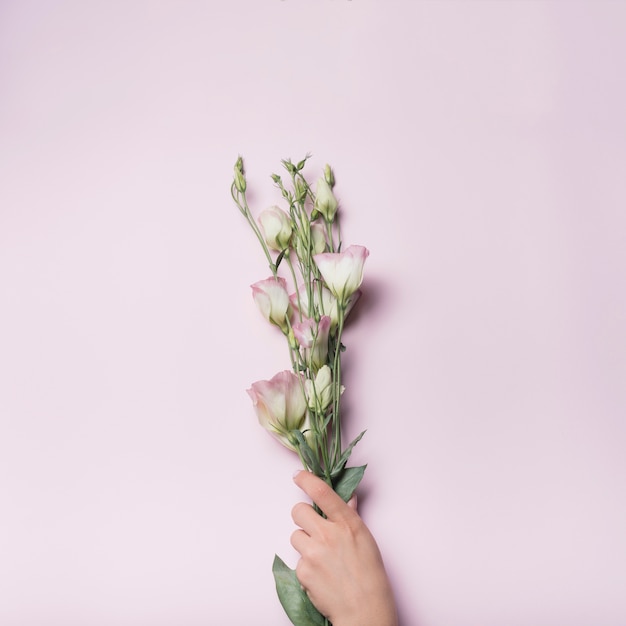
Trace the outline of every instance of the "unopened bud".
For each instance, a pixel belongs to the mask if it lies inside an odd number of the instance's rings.
[[[337,211],[338,203],[333,193],[330,185],[325,178],[320,178],[317,183],[314,208],[321,213],[327,222],[332,222]]]
[[[244,193],[246,189],[246,181],[244,176],[242,170],[238,169],[236,164],[234,172],[234,181],[235,187],[240,193]]]
[[[334,187],[335,182],[334,175],[329,165],[327,163],[324,168],[324,177],[326,181],[331,188]]]
[[[303,203],[305,201],[307,194],[307,188],[306,184],[305,184],[298,179],[295,182],[296,201]]]

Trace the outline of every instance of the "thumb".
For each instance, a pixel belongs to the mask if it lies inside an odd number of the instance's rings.
[[[354,511],[358,511],[357,504],[357,497],[356,492],[350,499],[347,503],[349,507],[353,509]]]

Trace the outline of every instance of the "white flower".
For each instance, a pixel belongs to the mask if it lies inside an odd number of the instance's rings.
[[[332,373],[329,365],[323,365],[318,372],[314,381],[307,379],[304,384],[309,408],[322,414],[331,404],[333,397]]]
[[[322,176],[317,182],[314,207],[324,218],[327,222],[332,222],[337,211],[338,203],[329,184]]]
[[[365,247],[353,245],[347,248],[344,252],[336,253],[326,253],[315,255],[314,260],[326,284],[331,292],[337,299],[340,306],[345,307],[351,295],[355,293],[361,284],[363,276],[363,267],[369,252]]]
[[[263,234],[268,247],[274,250],[281,251],[288,247],[292,234],[292,229],[291,220],[288,214],[277,206],[273,206],[261,212],[258,219]]]

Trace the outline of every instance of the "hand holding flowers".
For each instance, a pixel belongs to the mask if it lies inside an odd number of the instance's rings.
[[[366,466],[346,467],[352,450],[364,434],[363,432],[344,449],[342,442],[340,399],[344,390],[341,377],[342,336],[346,317],[359,296],[364,264],[369,252],[363,246],[350,246],[344,251],[339,237],[337,216],[339,204],[333,192],[334,176],[328,164],[313,190],[302,173],[308,157],[296,164],[288,160],[281,161],[288,175],[287,185],[277,173],[271,176],[287,205],[287,211],[273,205],[261,212],[256,221],[249,208],[246,195],[247,184],[241,157],[235,163],[232,197],[258,239],[269,265],[271,276],[252,285],[253,299],[266,320],[280,329],[286,339],[292,368],[279,373],[270,379],[253,383],[248,392],[261,425],[287,447],[297,453],[304,467],[322,480],[345,502],[349,501],[363,475]],[[276,556],[273,569],[279,598],[293,624],[297,626],[316,626],[330,623],[313,605],[293,571]]]

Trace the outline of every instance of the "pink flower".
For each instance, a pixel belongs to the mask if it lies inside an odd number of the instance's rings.
[[[317,324],[314,319],[308,318],[304,318],[302,322],[294,323],[292,327],[294,335],[301,347],[305,348],[307,352],[306,359],[310,359],[311,363],[316,370],[326,363],[328,352],[328,338],[331,326],[331,318],[325,314]]]
[[[291,371],[285,370],[277,374],[268,381],[256,381],[247,392],[252,400],[260,424],[276,437],[282,444],[291,449],[295,450],[290,434],[292,430],[308,430],[308,422],[307,400],[304,392],[302,379]]]
[[[258,282],[252,285],[253,297],[259,309],[265,318],[271,323],[279,327],[286,334],[288,331],[288,319],[291,313],[291,306],[289,296],[286,289],[286,283],[285,279],[272,277]]]
[[[354,245],[347,248],[344,252],[336,253],[322,253],[313,257],[326,284],[331,292],[337,299],[340,305],[345,308],[349,298],[360,286],[362,281],[364,264],[369,252],[365,247]]]

